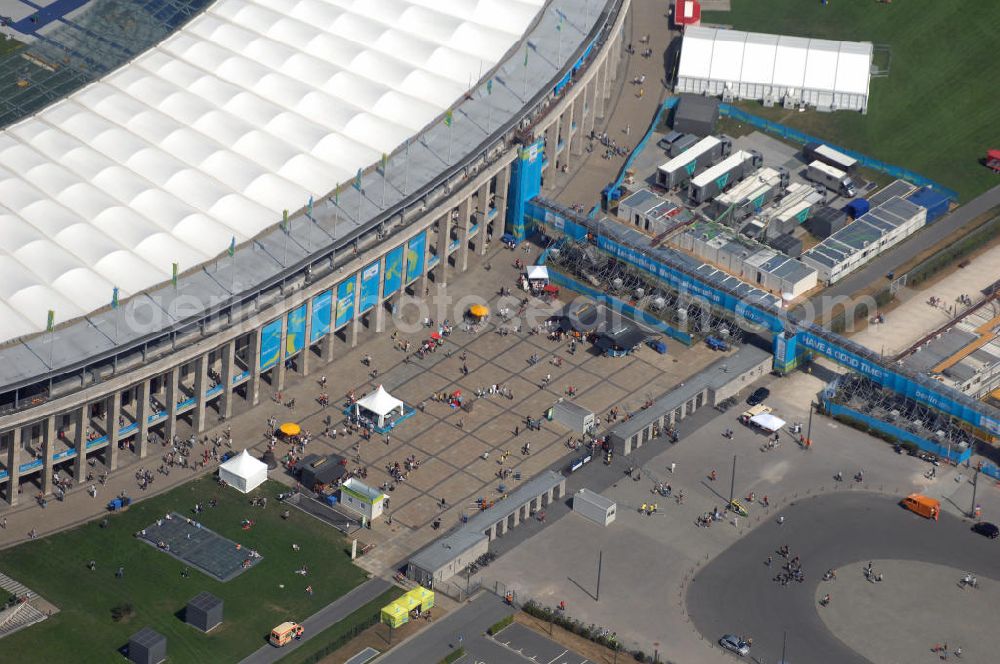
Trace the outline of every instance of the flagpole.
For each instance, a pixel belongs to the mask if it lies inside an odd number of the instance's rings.
[[[230,290],[232,295],[235,295],[235,250],[231,255],[231,288]]]
[[[524,101],[527,101],[527,91],[528,69],[529,47],[526,41],[526,47],[524,63],[524,69],[523,86],[522,97]]]
[[[453,126],[449,124],[449,144],[448,159],[448,163],[451,164],[452,160],[452,154],[453,138],[452,134],[453,130]]]
[[[403,196],[407,195],[408,191],[408,184],[409,162],[409,146],[410,142],[408,138],[405,145],[405,162],[404,173]]]
[[[387,176],[388,161],[388,157],[385,155],[383,155],[383,164],[382,171],[383,179],[381,201],[381,206],[384,210],[385,206],[385,196]]]

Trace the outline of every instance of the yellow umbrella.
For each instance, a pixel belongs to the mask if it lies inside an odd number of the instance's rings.
[[[291,422],[289,422],[281,425],[279,429],[281,433],[287,436],[295,436],[301,434],[301,428],[299,424]]]
[[[475,304],[470,307],[469,312],[472,315],[479,318],[485,317],[489,314],[489,310],[486,306],[479,304]]]

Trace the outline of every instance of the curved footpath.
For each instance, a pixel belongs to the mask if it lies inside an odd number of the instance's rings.
[[[801,500],[781,512],[787,520],[780,526],[775,519],[754,529],[704,567],[689,585],[686,599],[688,611],[696,628],[714,644],[723,633],[751,635],[754,641],[752,656],[761,663],[780,660],[783,632],[787,632],[787,661],[817,664],[849,664],[869,661],[828,629],[820,615],[816,599],[825,570],[836,567],[840,576],[863,573],[864,560],[914,560],[943,565],[959,570],[973,570],[983,582],[1000,579],[1000,550],[997,543],[971,532],[969,522],[944,512],[939,522],[926,520],[900,508],[896,499],[865,492],[851,492]],[[934,612],[935,622],[924,626],[929,648],[935,639],[946,639],[950,625],[979,620],[983,629],[996,621],[969,613]],[[786,543],[794,556],[799,555],[807,581],[783,586],[771,580],[784,561],[775,551]],[[887,577],[881,592],[909,592],[898,587],[894,591],[891,577]],[[894,615],[892,622],[900,626],[913,615]],[[769,554],[776,561],[771,570],[764,564]],[[873,652],[870,644],[858,643],[860,651]],[[963,648],[971,655],[976,644],[966,644]],[[977,647],[996,650],[982,640]],[[835,584],[829,584],[830,591],[832,597],[836,591]],[[852,601],[850,594],[835,601]]]

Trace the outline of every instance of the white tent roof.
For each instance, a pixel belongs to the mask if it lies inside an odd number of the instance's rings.
[[[750,420],[750,422],[763,429],[774,432],[785,426],[786,422],[780,418],[770,413],[765,413],[754,416]]]
[[[224,470],[240,477],[250,478],[255,476],[262,471],[267,472],[267,465],[263,462],[250,455],[245,448],[241,453],[237,455],[220,465],[220,470]]]
[[[530,280],[549,280],[549,273],[546,266],[538,265],[533,266],[529,266],[527,270],[527,278]]]
[[[864,95],[868,94],[873,47],[871,43],[821,40],[691,26],[685,32],[678,74],[679,78],[714,80],[732,84],[751,83],[782,87]]]
[[[241,243],[280,220],[282,209],[298,209],[311,195],[322,196],[404,142],[455,102],[481,73],[489,70],[524,33],[544,4],[544,0],[466,0],[448,3],[431,0],[218,0],[174,34],[124,66],[0,133],[0,342],[44,329],[49,308],[65,321],[108,305],[115,285],[123,299],[170,278],[173,261],[183,272],[224,252],[233,239]]]
[[[402,401],[392,396],[386,391],[382,385],[379,385],[375,391],[360,399],[357,403],[359,407],[379,415],[385,415],[396,409],[400,409],[404,405]]]

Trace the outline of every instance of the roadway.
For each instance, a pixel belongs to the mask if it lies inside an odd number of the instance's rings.
[[[291,643],[282,648],[276,648],[268,644],[263,646],[249,656],[241,660],[240,664],[269,664],[277,662],[323,631],[345,618],[392,587],[390,583],[380,578],[372,578],[336,600],[306,619],[301,623],[305,629],[302,639]]]
[[[879,256],[861,268],[835,283],[811,299],[815,312],[820,313],[824,311],[821,305],[825,298],[843,296],[850,296],[868,286],[886,279],[886,275],[896,271],[910,260],[947,239],[979,216],[1000,205],[1000,184],[980,195],[917,233],[889,251]]]
[[[836,568],[839,575],[860,574],[867,560],[915,560],[955,567],[956,580],[962,570],[974,570],[979,576],[1000,579],[1000,561],[996,542],[970,532],[970,523],[945,512],[938,522],[929,521],[903,510],[894,498],[863,492],[852,492],[799,501],[782,512],[787,519],[782,526],[773,520],[754,529],[705,566],[692,580],[686,597],[687,607],[694,626],[713,644],[726,632],[753,636],[752,658],[759,662],[779,661],[782,645],[782,631],[787,631],[787,659],[815,664],[861,664],[868,661],[830,632],[823,622],[816,601],[817,588],[826,569]],[[775,551],[782,544],[790,545],[791,555],[800,557],[807,581],[783,587],[771,580],[783,561]],[[942,615],[936,627],[971,617]],[[833,601],[851,601],[850,597],[836,596],[836,586],[828,583]],[[771,555],[778,564],[769,570],[763,562]],[[993,618],[979,618],[984,629]]]

